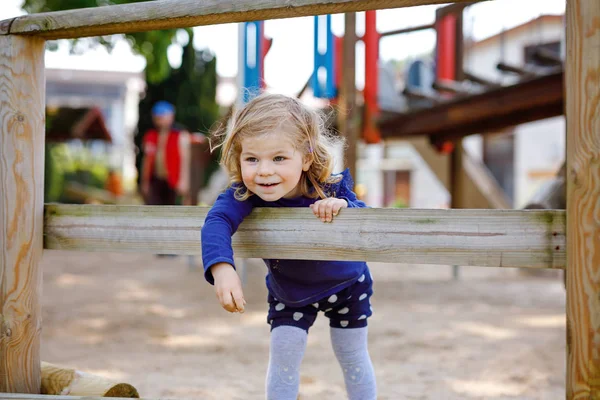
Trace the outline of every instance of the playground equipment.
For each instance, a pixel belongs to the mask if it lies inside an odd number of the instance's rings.
[[[239,30],[238,35],[239,39],[238,72],[238,87],[243,88],[238,95],[238,103],[244,103],[257,94],[261,88],[265,88],[264,73],[264,60],[272,44],[272,39],[265,38],[264,31],[264,21],[250,21],[239,24]]]
[[[0,391],[25,394],[0,394],[0,399],[74,399],[78,397],[48,397],[40,395],[41,271],[38,264],[43,248],[103,251],[141,251],[187,254],[199,253],[198,234],[207,209],[190,207],[43,205],[44,103],[44,40],[263,19],[291,17],[440,3],[446,0],[311,0],[299,1],[251,0],[198,2],[194,0],[162,0],[132,4],[23,16],[0,22],[0,269],[1,277],[0,296]],[[600,226],[596,220],[600,210],[600,124],[597,101],[600,96],[600,3],[595,0],[567,0],[567,58],[565,75],[567,128],[567,210],[431,210],[371,209],[347,210],[332,224],[323,224],[309,217],[310,209],[257,209],[241,226],[233,242],[238,257],[338,259],[506,267],[567,269],[567,399],[596,398],[600,392],[599,322],[600,316],[600,265],[597,254],[600,244]]]

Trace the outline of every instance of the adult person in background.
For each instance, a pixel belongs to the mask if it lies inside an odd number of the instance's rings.
[[[142,144],[144,153],[142,165],[141,190],[147,205],[176,205],[179,196],[186,198],[189,190],[190,172],[190,133],[186,130],[175,125],[175,106],[165,101],[159,101],[152,108],[152,119],[154,128],[148,130],[144,135]]]

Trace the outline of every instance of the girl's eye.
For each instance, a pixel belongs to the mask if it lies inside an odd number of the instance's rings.
[[[257,162],[257,158],[253,157],[247,157],[245,161],[252,163]]]
[[[286,158],[282,156],[278,156],[274,158],[274,161],[278,162],[286,160],[284,159]]]

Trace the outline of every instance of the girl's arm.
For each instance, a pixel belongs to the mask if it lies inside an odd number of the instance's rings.
[[[363,201],[359,200],[353,190],[354,183],[348,168],[342,174],[343,178],[339,185],[339,188],[336,194],[336,198],[345,200],[348,204],[348,208],[367,208],[367,205]]]
[[[206,280],[214,285],[216,294],[222,307],[229,312],[244,312],[246,302],[244,298],[241,282],[235,270],[231,242],[231,238],[244,218],[251,212],[252,208],[250,201],[239,201],[234,198],[234,189],[229,189],[220,195],[206,217],[201,233],[202,245],[202,254]]]
[[[229,188],[218,197],[208,214],[203,225],[201,232],[202,255],[205,277],[210,284],[214,284],[214,278],[210,268],[214,265],[220,263],[227,263],[234,267],[234,257],[231,238],[243,220],[252,210],[252,205],[249,200],[243,201],[236,200],[234,196],[235,188]]]

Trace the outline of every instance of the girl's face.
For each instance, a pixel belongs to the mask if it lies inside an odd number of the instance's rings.
[[[242,140],[240,160],[242,180],[247,189],[266,201],[272,202],[284,198],[293,198],[301,195],[299,182],[303,171],[308,171],[311,164],[307,157],[295,148],[289,140],[276,134],[269,134],[254,138],[246,138]]]

